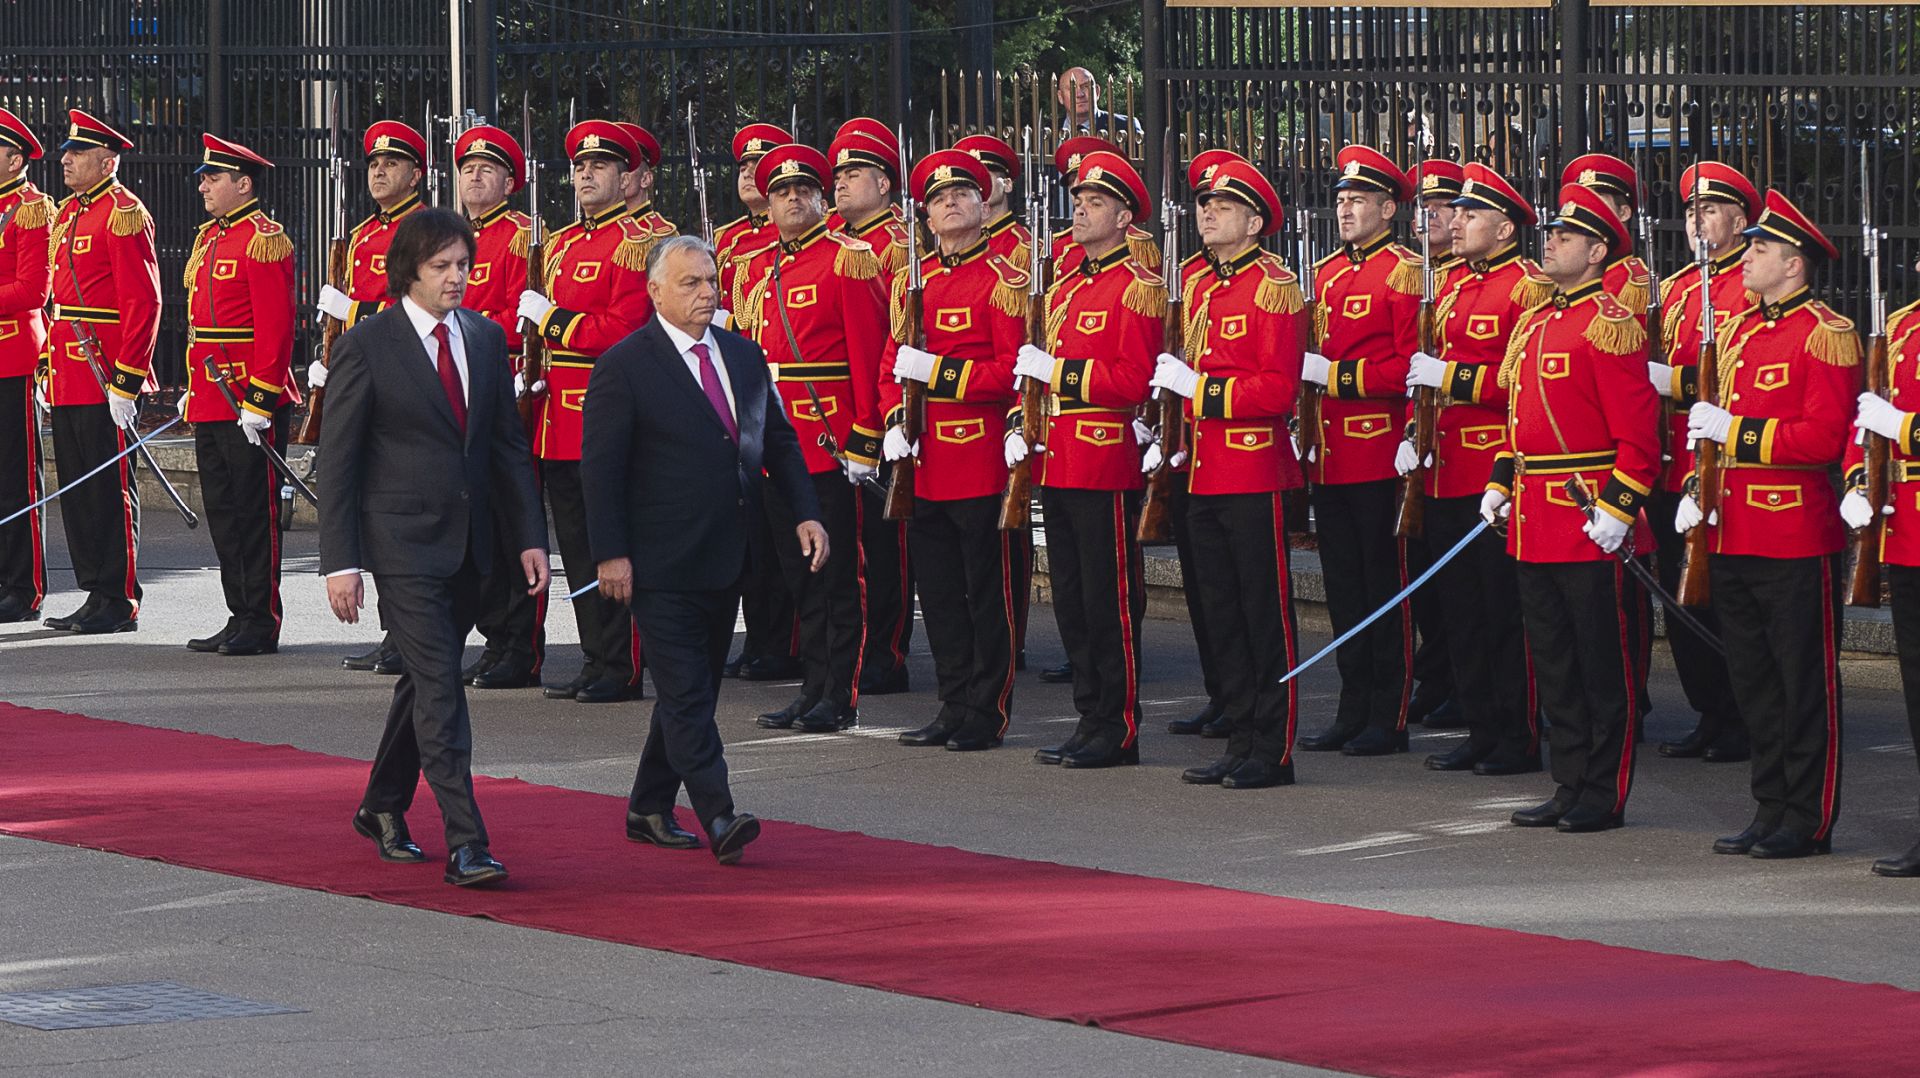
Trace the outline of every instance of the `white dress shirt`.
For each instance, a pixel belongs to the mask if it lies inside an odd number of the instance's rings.
[[[413,302],[410,297],[402,297],[401,305],[422,345],[430,368],[438,380],[439,345],[433,334],[434,328],[443,322]],[[449,345],[461,382],[463,395],[470,404],[470,377],[460,320],[450,314],[443,320],[449,331]]]
[[[698,341],[684,332],[662,317],[660,324],[678,350],[697,387],[701,387],[700,358],[691,352],[695,344],[703,344],[707,347],[709,359],[716,371],[727,402],[737,424],[739,412],[730,378],[715,338],[709,327]]]

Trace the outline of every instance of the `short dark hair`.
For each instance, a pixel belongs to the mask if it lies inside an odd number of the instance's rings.
[[[387,255],[387,295],[395,301],[405,296],[419,275],[418,266],[455,241],[463,242],[470,259],[476,254],[475,237],[471,226],[463,216],[451,210],[437,207],[418,210],[404,217],[395,233]]]

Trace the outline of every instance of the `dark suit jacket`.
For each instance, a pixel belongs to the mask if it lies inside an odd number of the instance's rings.
[[[471,312],[457,311],[468,360],[468,424],[463,439],[442,385],[404,309],[399,304],[362,321],[338,339],[330,356],[321,444],[324,467],[320,509],[320,561],[323,574],[358,567],[369,572],[451,577],[470,553],[482,573],[492,564],[495,513],[505,534],[518,537],[519,549],[547,548],[545,518],[535,487],[527,438],[516,411],[504,333],[497,325]]]
[[[600,561],[631,558],[637,590],[719,590],[734,586],[750,558],[775,557],[774,551],[753,549],[760,530],[748,524],[760,516],[763,476],[778,486],[800,521],[821,519],[818,503],[798,441],[773,386],[764,351],[745,337],[717,328],[713,332],[735,397],[739,435],[737,447],[656,316],[601,356],[595,364],[584,405],[584,439],[581,475],[593,559]],[[791,534],[774,536],[778,542],[798,542]]]

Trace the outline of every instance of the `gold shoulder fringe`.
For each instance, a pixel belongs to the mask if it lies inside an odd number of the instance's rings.
[[[1402,294],[1417,295],[1423,294],[1423,269],[1419,258],[1399,257],[1397,264],[1387,277],[1387,286]]]
[[[1296,314],[1304,308],[1304,298],[1296,281],[1269,276],[1264,276],[1255,293],[1255,304],[1263,312],[1275,314]]]
[[[109,226],[114,235],[129,236],[139,233],[148,227],[150,219],[147,209],[138,198],[128,193],[125,204],[117,200],[110,217]]]
[[[276,228],[271,231],[257,231],[248,244],[247,253],[248,257],[257,263],[273,263],[283,261],[293,254],[293,244],[288,235],[282,230]]]
[[[908,274],[900,271],[894,278],[889,307],[890,313],[890,334],[896,342],[902,344],[908,343],[906,320],[906,302]]]
[[[1148,269],[1157,269],[1163,261],[1161,250],[1149,235],[1137,235],[1130,231],[1127,238],[1127,243],[1130,255]]]
[[[531,229],[527,227],[518,227],[509,243],[509,253],[518,258],[526,258],[530,252]]]
[[[204,263],[207,248],[206,235],[204,229],[196,239],[183,273],[183,284],[191,292],[195,285],[195,280],[200,268]]]
[[[1896,311],[1888,318],[1887,329],[1890,357],[1898,356],[1907,338],[1920,328],[1920,318],[1913,317],[1920,309],[1920,299]]]
[[[1510,294],[1510,300],[1524,308],[1530,309],[1544,303],[1550,298],[1553,288],[1552,280],[1539,278],[1529,272],[1523,272]]]
[[[48,227],[53,217],[54,209],[54,201],[43,193],[39,197],[23,200],[14,212],[13,223],[24,230],[35,230]]]
[[[1647,281],[1630,272],[1628,277],[1615,297],[1619,302],[1637,316],[1644,317],[1648,309],[1649,291]]]
[[[1025,269],[1031,261],[1032,255],[1032,249],[1028,242],[1022,240],[1006,257],[1007,261],[1016,266]]]
[[[1829,365],[1843,367],[1855,367],[1861,365],[1863,352],[1861,341],[1851,322],[1843,319],[1838,323],[1828,321],[1823,318],[1810,334],[1807,341],[1807,350],[1818,360]]]
[[[655,238],[649,234],[638,237],[628,232],[614,251],[613,260],[620,267],[634,271],[644,271],[648,254],[655,242]]]
[[[1313,307],[1313,326],[1311,347],[1318,348],[1324,345],[1328,331],[1328,313],[1326,304],[1322,302],[1316,302]]]
[[[1596,315],[1589,323],[1583,336],[1601,352],[1612,355],[1623,356],[1645,351],[1647,344],[1646,331],[1635,317],[1612,318]]]
[[[1137,278],[1129,284],[1122,297],[1122,304],[1130,310],[1140,314],[1152,317],[1164,317],[1166,308],[1166,295],[1164,289]]]
[[[1024,319],[1029,311],[1029,297],[1026,290],[1013,286],[1003,279],[996,282],[991,294],[991,301],[994,307],[1006,314]]]
[[[882,269],[880,261],[869,246],[863,245],[859,247],[842,245],[835,256],[834,272],[844,278],[854,280],[870,280],[879,277]]]

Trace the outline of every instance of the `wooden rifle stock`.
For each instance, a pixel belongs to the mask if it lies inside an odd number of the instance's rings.
[[[312,388],[308,396],[306,416],[290,441],[295,445],[317,445],[322,421],[324,390],[322,386]],[[337,290],[341,289],[346,277],[348,252],[348,238],[340,234],[331,241],[329,251],[329,283]],[[320,351],[320,364],[324,368],[329,365],[333,346],[346,327],[343,321],[330,316],[325,319]]]
[[[517,398],[516,405],[523,423],[531,430],[540,415],[540,399],[531,391],[533,386],[547,377],[547,350],[536,326],[532,332],[523,331],[523,351],[522,382],[526,388]],[[530,237],[527,259],[527,289],[544,293],[544,241]],[[536,234],[541,231],[536,224]]]
[[[1428,460],[1435,450],[1440,391],[1436,387],[1420,386],[1415,393],[1412,436],[1415,452],[1415,466],[1404,478],[1395,523],[1395,536],[1402,539],[1422,537],[1424,528],[1424,480]],[[1430,299],[1422,303],[1418,316],[1419,338],[1422,351],[1432,354],[1434,346],[1434,304]]]
[[[907,520],[913,516],[915,470],[918,466],[918,457],[910,454],[894,463],[883,508],[883,518],[892,521]],[[909,446],[916,445],[922,438],[925,406],[925,384],[911,379],[902,382],[902,431]],[[907,344],[923,349],[925,341],[922,313],[922,292],[920,288],[909,287],[906,293],[904,313],[907,330]],[[909,222],[908,228],[918,228],[917,223]]]
[[[1045,387],[1038,379],[1023,379],[1020,401],[1021,417],[1020,436],[1029,448],[1029,454],[1013,466],[1000,512],[999,525],[1002,530],[1023,530],[1030,524],[1033,456],[1032,447],[1042,443],[1045,405]],[[1033,297],[1028,312],[1028,340],[1037,347],[1045,347],[1044,330],[1046,304],[1043,290],[1040,295]]]
[[[1166,542],[1172,539],[1170,502],[1174,492],[1175,479],[1174,456],[1186,451],[1184,404],[1186,399],[1166,389],[1157,389],[1154,395],[1155,422],[1163,461],[1149,476],[1136,536],[1140,542]],[[1183,358],[1184,342],[1183,305],[1173,296],[1167,308],[1163,347],[1169,354]]]
[[[1717,512],[1721,487],[1721,445],[1710,439],[1699,439],[1694,443],[1695,465],[1689,491],[1702,513],[1702,520],[1686,536],[1686,559],[1682,569],[1676,597],[1683,606],[1705,606],[1710,601],[1709,570],[1710,547],[1709,522]],[[1717,340],[1704,340],[1699,360],[1697,383],[1699,400],[1717,402],[1719,393],[1719,358]]]
[[[1885,517],[1881,511],[1888,503],[1890,479],[1890,445],[1886,438],[1867,432],[1865,446],[1866,497],[1873,510],[1872,520],[1854,535],[1854,560],[1846,603],[1851,606],[1878,608],[1881,604],[1881,548]],[[1870,391],[1884,398],[1889,388],[1887,341],[1882,332],[1870,338],[1867,357],[1867,386]]]

